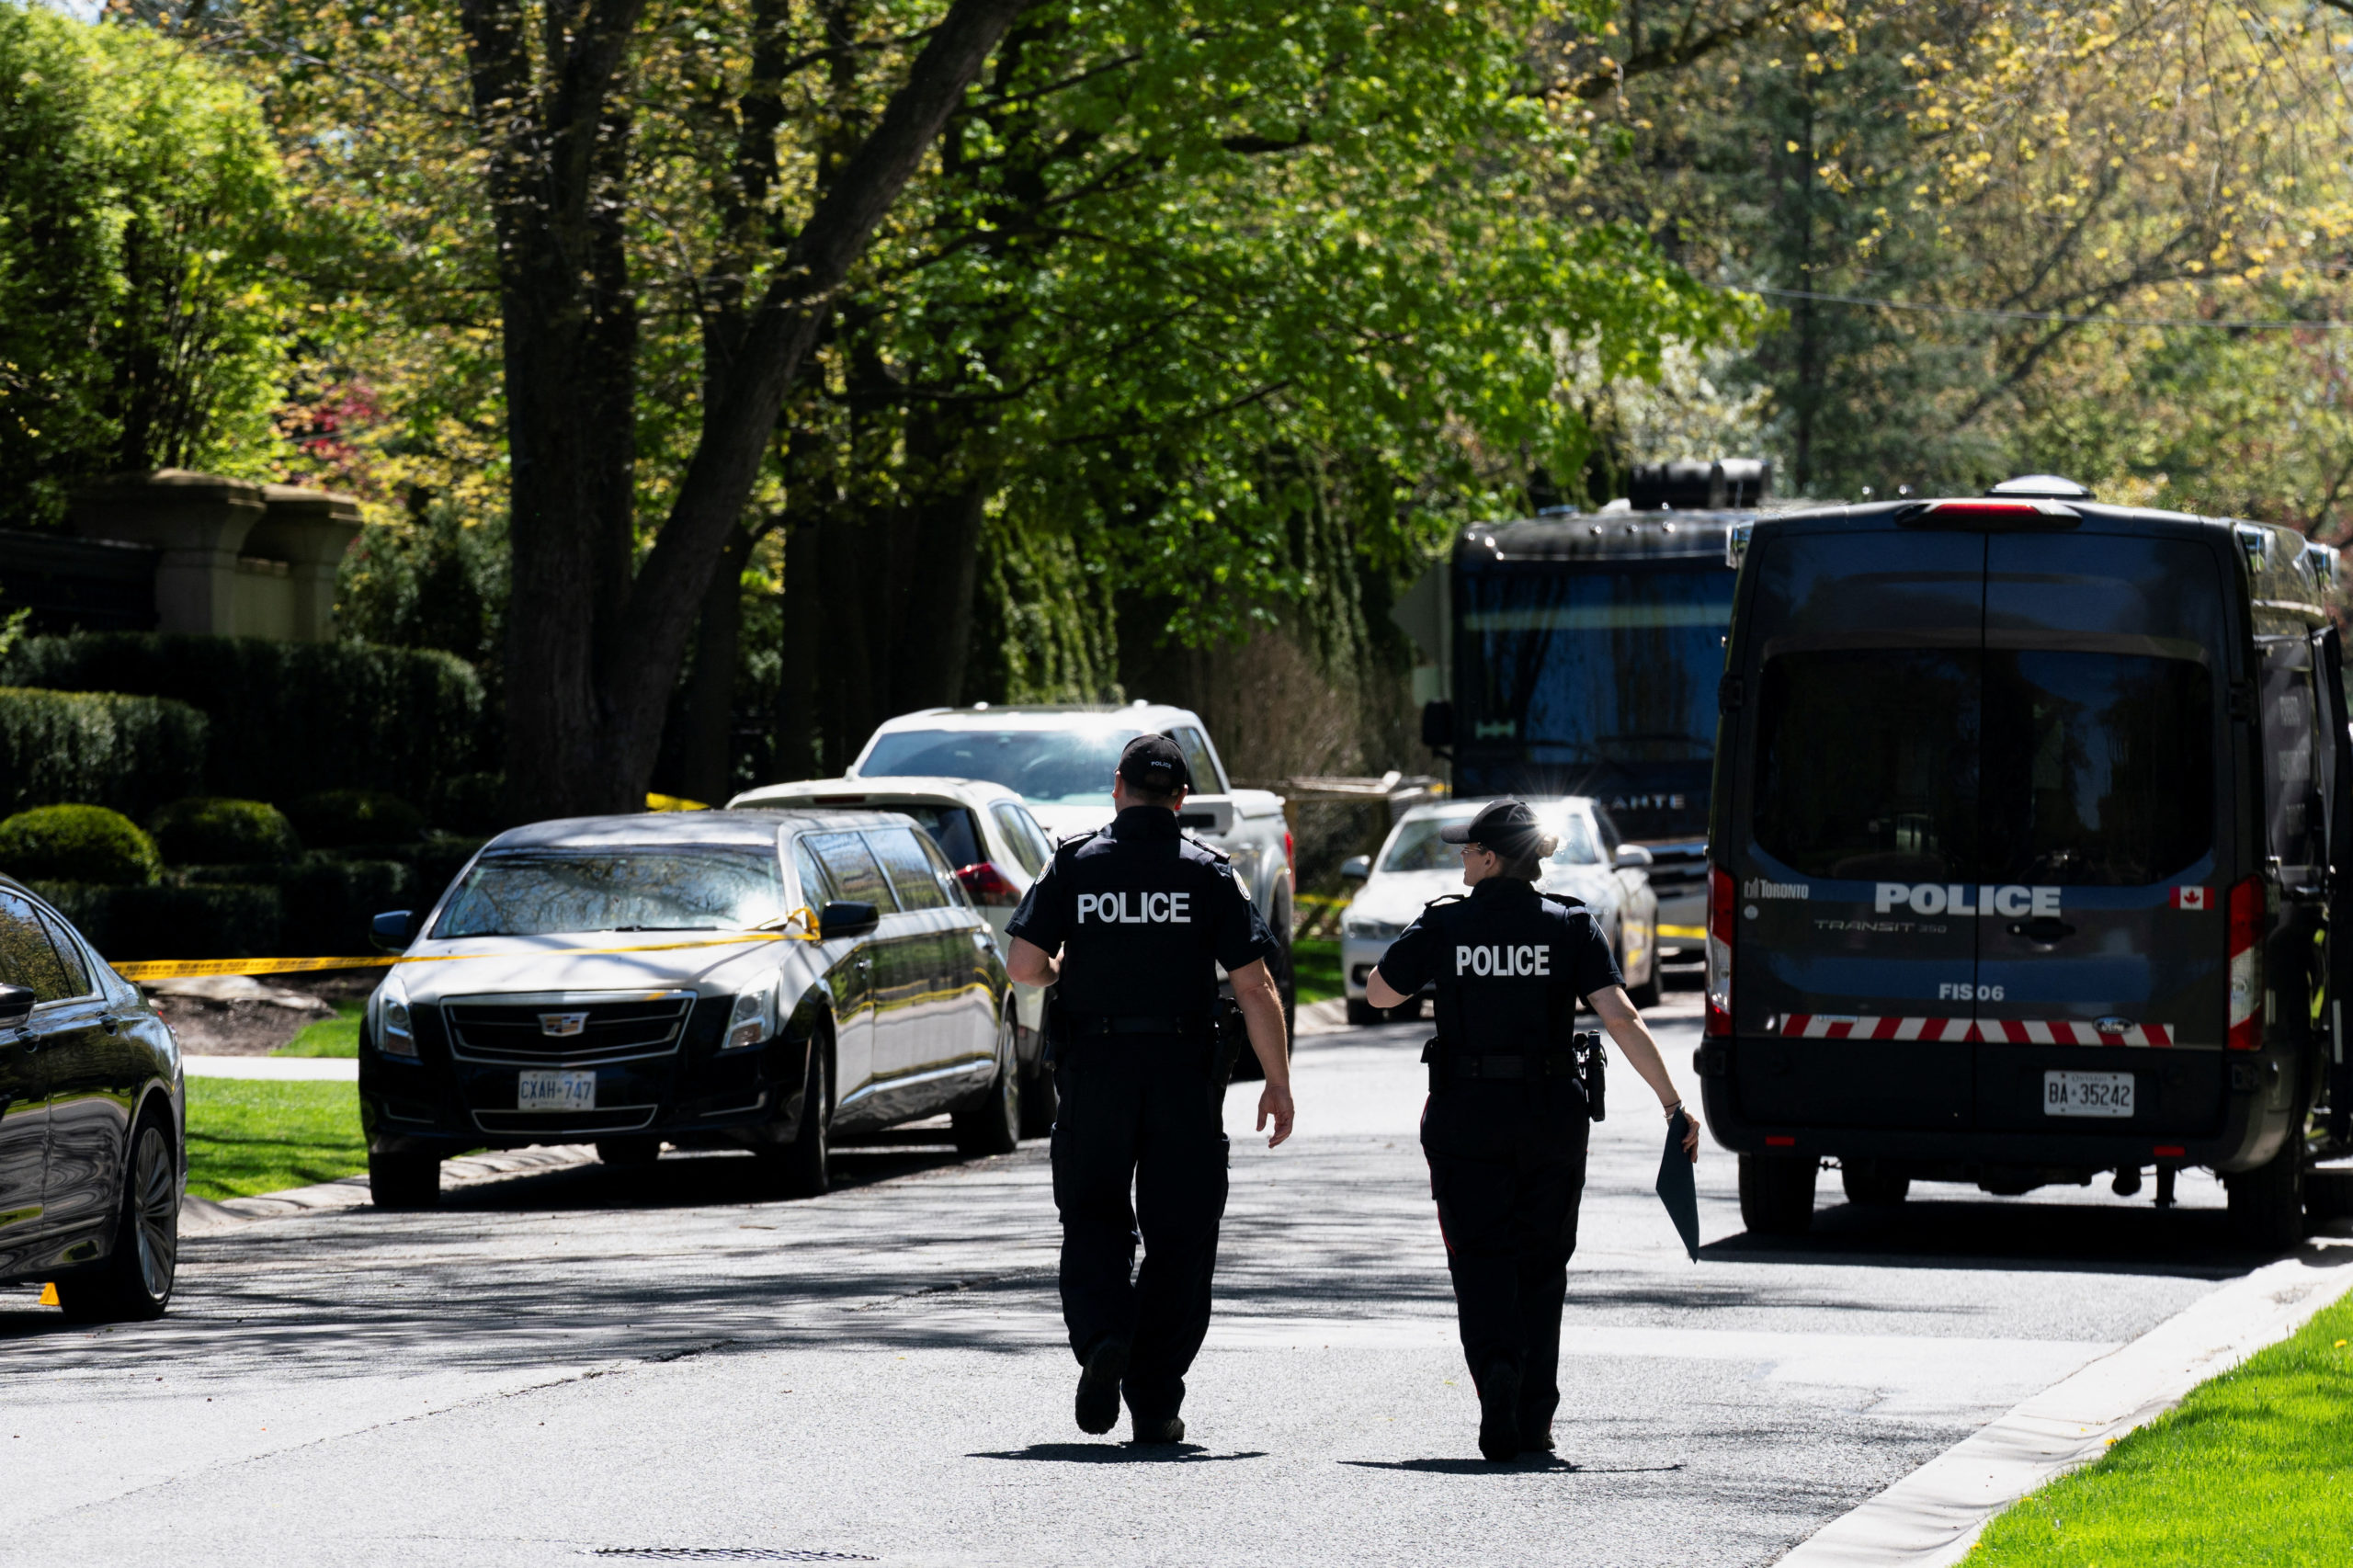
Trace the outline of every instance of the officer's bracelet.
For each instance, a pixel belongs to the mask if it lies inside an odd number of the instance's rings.
[[[1682,1109],[1684,1102],[1679,1099],[1672,1104],[1663,1108],[1663,1113],[1665,1118],[1670,1120]]]

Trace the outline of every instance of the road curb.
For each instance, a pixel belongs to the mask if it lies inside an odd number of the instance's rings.
[[[2224,1285],[2140,1336],[2019,1404],[1977,1433],[1821,1530],[1779,1560],[1779,1568],[1943,1568],[1965,1558],[1987,1522],[2003,1508],[2059,1475],[2098,1458],[2110,1443],[2178,1403],[2191,1389],[2286,1337],[2353,1287],[2353,1229],[2338,1221],[2294,1255]]]
[[[179,1232],[182,1237],[205,1235],[274,1218],[347,1210],[370,1204],[369,1178],[363,1174],[326,1183],[223,1201],[185,1196],[181,1208]],[[442,1185],[446,1191],[519,1176],[596,1164],[597,1154],[591,1145],[560,1145],[482,1153],[446,1160],[442,1166]]]

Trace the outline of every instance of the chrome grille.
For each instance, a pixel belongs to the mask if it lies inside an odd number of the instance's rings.
[[[447,1005],[453,1056],[460,1060],[518,1064],[591,1064],[674,1054],[678,1051],[694,998],[693,993],[663,993],[615,998],[557,994],[507,998],[453,1000]]]

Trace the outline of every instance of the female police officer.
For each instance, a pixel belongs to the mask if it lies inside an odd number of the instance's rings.
[[[1366,986],[1374,1006],[1394,1007],[1435,982],[1438,1035],[1429,1052],[1431,1090],[1421,1130],[1458,1303],[1459,1331],[1481,1401],[1480,1450],[1491,1461],[1552,1448],[1560,1324],[1585,1173],[1589,1114],[1573,1046],[1574,1000],[1584,997],[1672,1119],[1682,1107],[1654,1042],[1628,997],[1605,937],[1575,901],[1535,892],[1541,862],[1557,846],[1525,803],[1502,800],[1440,836],[1461,845],[1468,894],[1432,903],[1384,954]],[[1688,1114],[1685,1148],[1696,1159],[1698,1124]]]

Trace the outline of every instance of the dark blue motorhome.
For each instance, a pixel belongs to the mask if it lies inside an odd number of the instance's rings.
[[[1418,583],[1396,615],[1434,659],[1416,674],[1426,743],[1449,750],[1456,796],[1593,797],[1603,808],[1604,832],[1648,850],[1662,954],[1699,958],[1704,946],[1704,853],[1716,729],[1715,698],[1735,577],[1726,551],[1731,529],[1753,518],[1770,471],[1761,460],[1645,466],[1638,470],[1632,507],[1469,528],[1457,540],[1449,562]]]
[[[1742,528],[1711,801],[1708,1017],[1698,1064],[1715,1135],[1740,1154],[1744,1217],[1756,1232],[1803,1230],[1823,1162],[1835,1160],[1855,1201],[1900,1202],[1913,1180],[1962,1181],[2002,1194],[2114,1172],[2122,1193],[2154,1169],[2163,1201],[2186,1165],[2221,1172],[2245,1239],[2281,1246],[2300,1234],[2308,1114],[2328,1101],[2341,1025],[2324,943],[2353,818],[2338,638],[2330,619],[2336,554],[2284,528],[2101,505],[2065,480],[2013,481],[1986,497],[1847,506],[1778,516]]]

